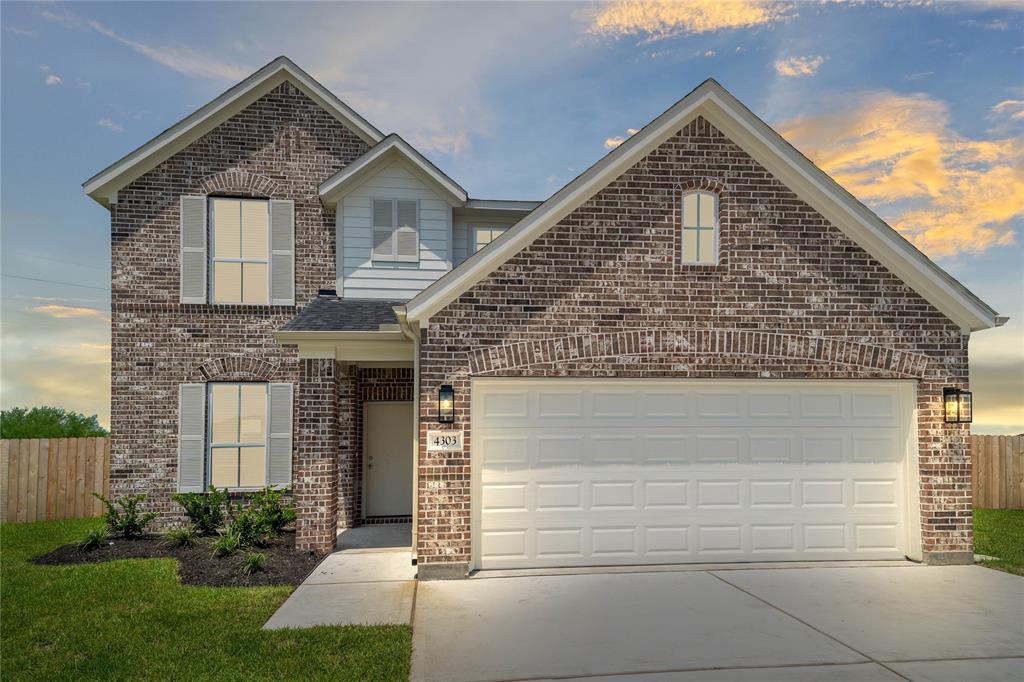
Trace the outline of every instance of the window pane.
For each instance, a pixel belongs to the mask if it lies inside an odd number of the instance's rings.
[[[240,258],[240,204],[239,200],[221,199],[212,199],[213,209],[214,233],[214,258]]]
[[[236,303],[241,301],[242,296],[241,285],[241,263],[214,262],[214,302]]]
[[[242,281],[241,302],[255,304],[268,304],[268,265],[264,263],[244,263],[242,267]]]
[[[397,209],[398,227],[411,227],[415,228],[417,225],[417,201],[404,201],[398,201]]]
[[[699,218],[701,227],[714,227],[716,223],[716,203],[715,196],[711,194],[703,193],[698,195],[700,202],[700,213]],[[703,255],[703,246],[702,248],[702,257]]]
[[[695,262],[696,258],[697,240],[697,230],[693,229],[683,229],[682,233],[683,237],[683,249],[682,258],[684,262]]]
[[[266,470],[265,447],[245,447],[240,449],[239,472],[239,487],[263,487],[266,483]]]
[[[232,443],[237,442],[238,432],[238,385],[213,383],[210,388],[211,438],[211,443]]]
[[[238,486],[238,458],[239,452],[238,448],[212,448],[211,453],[211,467],[210,484],[218,488]]]
[[[714,263],[716,259],[714,240],[714,230],[705,229],[700,231],[699,237],[700,243],[700,247],[699,251],[700,257],[700,262],[705,263]]]
[[[393,254],[394,242],[393,237],[394,233],[390,230],[386,229],[375,229],[373,233],[374,237],[373,250],[373,257],[393,258]]]
[[[239,443],[265,442],[266,438],[265,416],[266,410],[266,386],[262,384],[241,384],[240,389],[241,394],[240,425],[240,432]]]
[[[373,226],[378,227],[393,227],[393,219],[392,210],[393,202],[390,200],[375,200],[373,202]]]
[[[242,257],[248,259],[257,259],[264,260],[268,258],[268,232],[269,226],[268,203],[260,201],[243,201],[241,205],[242,235]]]
[[[697,225],[697,206],[698,200],[696,194],[688,194],[683,197],[683,226],[690,227]]]

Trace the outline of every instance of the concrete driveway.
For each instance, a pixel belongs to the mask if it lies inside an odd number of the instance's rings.
[[[890,567],[782,568],[739,570],[700,570],[507,577],[419,583],[414,612],[413,680],[463,681],[540,680],[552,678],[599,679],[608,682],[656,681],[901,680],[939,681],[1024,679],[1024,579],[976,566],[927,567],[901,563]]]

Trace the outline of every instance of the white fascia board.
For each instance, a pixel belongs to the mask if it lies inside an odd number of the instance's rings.
[[[349,330],[329,331],[306,330],[298,331],[286,331],[280,330],[273,332],[274,338],[283,344],[292,344],[303,341],[334,341],[343,342],[347,341],[360,342],[405,341],[406,338],[399,329],[383,329],[379,331],[353,331]],[[381,325],[387,327],[395,327],[398,325]]]
[[[543,202],[539,201],[515,200],[468,199],[463,208],[467,210],[511,212],[518,212],[527,213],[539,207]]]
[[[286,80],[291,82],[349,128],[367,144],[375,145],[384,137],[382,133],[286,57],[279,57],[199,109],[87,180],[82,184],[86,194],[106,206],[116,191],[207,133]]]
[[[381,142],[320,185],[317,191],[325,207],[334,205],[369,174],[381,168],[387,163],[396,158],[404,161],[421,178],[438,188],[450,204],[461,207],[468,199],[466,191],[399,136],[391,133]]]
[[[708,80],[552,196],[512,228],[494,246],[478,252],[406,303],[408,319],[426,324],[430,317],[524,248],[700,114],[704,116],[720,130],[880,262],[964,330],[979,330],[1001,325],[1006,320],[929,259],[785,141],[716,82]]]

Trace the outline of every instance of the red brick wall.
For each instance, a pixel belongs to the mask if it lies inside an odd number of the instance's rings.
[[[418,504],[418,556],[420,565],[467,562],[470,558],[470,379],[472,375],[756,378],[918,378],[922,537],[925,552],[962,551],[971,549],[970,469],[965,429],[941,424],[940,399],[943,384],[967,384],[967,340],[956,327],[702,118],[683,129],[533,243],[432,318],[421,345],[421,419]],[[681,191],[698,185],[720,188],[721,262],[711,267],[678,263],[678,208]],[[436,427],[434,409],[438,387],[447,382],[456,388],[458,429],[466,430],[466,448],[461,456],[425,451],[425,431]]]
[[[300,370],[295,348],[282,348],[270,335],[294,315],[298,306],[183,305],[179,303],[179,197],[183,194],[220,194],[288,199],[295,201],[296,237],[296,303],[301,305],[315,296],[319,287],[335,288],[334,214],[325,211],[318,200],[317,186],[368,149],[366,144],[292,85],[286,82],[166,161],[123,188],[111,210],[112,240],[112,442],[111,491],[114,496],[143,491],[149,495],[148,506],[164,514],[164,524],[178,517],[177,506],[168,499],[177,486],[177,392],[179,383],[212,379],[252,379],[299,382]]]

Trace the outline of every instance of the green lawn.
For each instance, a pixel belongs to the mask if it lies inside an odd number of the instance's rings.
[[[412,630],[406,626],[354,627],[323,627],[298,631],[263,632],[260,627],[292,591],[292,587],[218,588],[184,586],[177,580],[175,560],[134,560],[75,566],[35,566],[26,559],[80,538],[90,528],[100,524],[96,519],[0,525],[0,638],[2,642],[2,676],[5,680],[110,679],[280,679],[403,680],[408,679]]]
[[[979,562],[987,566],[1019,575],[1024,575],[1024,510],[992,509],[974,509],[975,553],[996,557],[998,561]]]

